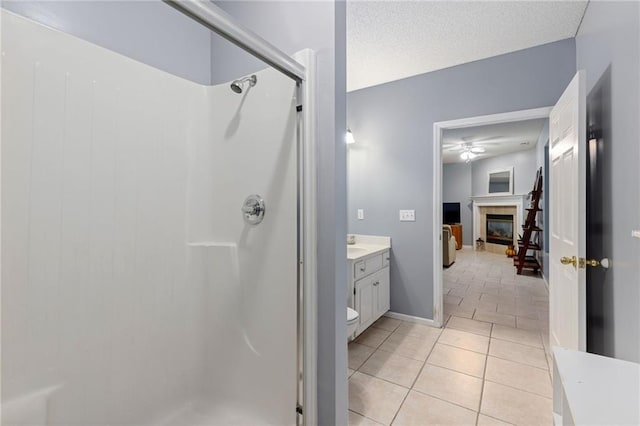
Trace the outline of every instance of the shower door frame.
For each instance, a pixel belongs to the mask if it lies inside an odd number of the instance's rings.
[[[297,204],[298,220],[297,239],[298,243],[297,256],[298,265],[297,282],[297,337],[298,365],[296,369],[297,379],[297,401],[292,403],[291,409],[297,412],[297,425],[317,425],[317,343],[317,308],[316,304],[317,284],[317,234],[316,201],[316,121],[317,114],[315,82],[316,78],[316,55],[313,50],[307,49],[297,52],[291,57],[236,21],[231,15],[212,3],[195,0],[162,0],[167,4],[294,80],[296,84],[297,106]]]

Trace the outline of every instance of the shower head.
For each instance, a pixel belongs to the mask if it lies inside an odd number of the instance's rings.
[[[257,82],[257,78],[256,75],[250,75],[252,76],[245,77],[241,79],[236,80],[231,83],[230,86],[233,91],[234,92],[240,94],[243,92],[243,88],[244,84],[248,82],[250,87],[251,87],[255,86]]]
[[[232,82],[230,86],[233,91],[234,92],[239,94],[242,93],[243,89],[242,88],[236,81]]]

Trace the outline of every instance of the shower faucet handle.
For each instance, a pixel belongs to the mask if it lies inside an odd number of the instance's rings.
[[[251,225],[256,225],[262,222],[264,218],[266,208],[264,200],[257,194],[253,194],[246,198],[241,209],[243,216],[245,222]]]

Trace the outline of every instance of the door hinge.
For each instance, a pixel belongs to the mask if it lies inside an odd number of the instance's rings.
[[[296,111],[299,112],[301,112],[303,110],[303,106],[301,105],[297,105],[296,107]]]
[[[356,294],[356,289],[354,286],[353,293],[355,297]]]
[[[300,415],[303,415],[303,410],[302,406],[298,405],[296,407],[296,413]]]

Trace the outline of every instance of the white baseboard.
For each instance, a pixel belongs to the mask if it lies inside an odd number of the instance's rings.
[[[434,320],[420,317],[403,314],[389,311],[384,314],[385,318],[386,317],[419,324],[427,325],[432,327],[439,328],[436,324]]]

